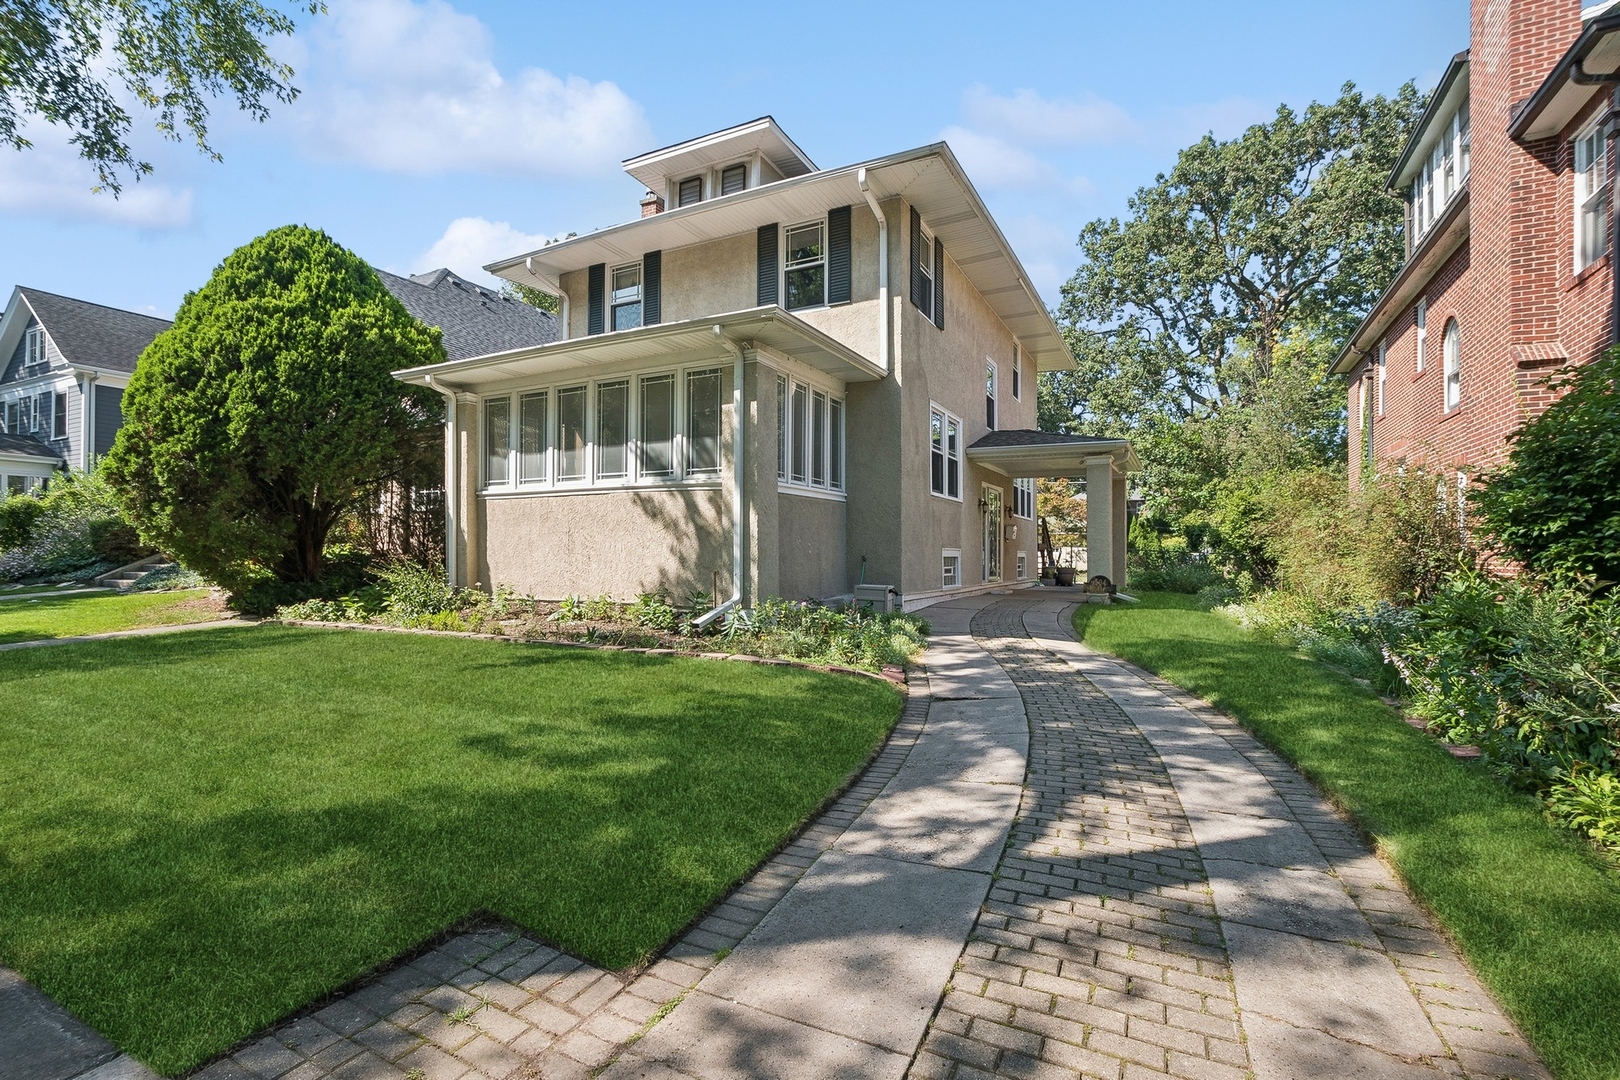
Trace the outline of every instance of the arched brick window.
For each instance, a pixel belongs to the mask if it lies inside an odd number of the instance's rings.
[[[1460,346],[1458,322],[1453,318],[1447,321],[1443,335],[1444,399],[1444,407],[1448,412],[1460,405]]]

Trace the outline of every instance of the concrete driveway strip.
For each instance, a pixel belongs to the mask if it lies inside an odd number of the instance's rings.
[[[878,1078],[903,1077],[984,902],[1019,801],[1028,747],[1028,725],[1017,689],[968,632],[972,614],[998,599],[986,596],[929,609],[935,632],[924,660],[933,697],[927,722],[905,761],[884,789],[735,949],[706,975],[671,1014],[626,1051],[604,1075],[608,1079],[681,1076],[710,1079],[770,1076]]]

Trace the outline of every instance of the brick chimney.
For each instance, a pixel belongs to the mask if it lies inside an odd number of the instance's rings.
[[[664,198],[649,190],[640,201],[641,211],[641,217],[646,218],[661,213],[665,210]]]

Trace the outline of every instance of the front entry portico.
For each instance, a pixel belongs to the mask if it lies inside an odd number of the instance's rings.
[[[967,448],[968,461],[1015,479],[1039,477],[1081,479],[1086,481],[1087,525],[1087,577],[1104,576],[1119,590],[1126,584],[1128,474],[1141,466],[1128,440],[1087,437],[1027,430],[992,431]]]

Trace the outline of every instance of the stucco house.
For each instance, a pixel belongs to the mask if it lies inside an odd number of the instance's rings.
[[[5,360],[0,375],[0,484],[6,492],[23,492],[45,483],[55,471],[68,468],[85,469],[109,449],[122,422],[121,402],[123,390],[141,352],[170,321],[21,286],[14,288],[0,322],[0,356]]]
[[[499,261],[489,272],[560,297],[561,338],[552,343],[400,371],[396,377],[439,390],[447,398],[447,558],[452,581],[549,598],[571,595],[711,592],[729,604],[773,597],[832,599],[851,596],[859,584],[891,586],[908,610],[957,593],[1032,584],[1036,573],[1035,476],[1085,477],[1088,489],[1091,571],[1124,583],[1126,472],[1136,466],[1129,443],[1036,432],[1036,373],[1072,367],[1072,356],[1021,264],[947,145],[940,143],[838,168],[821,169],[768,117],[631,158],[623,167],[648,190],[636,219]]]

